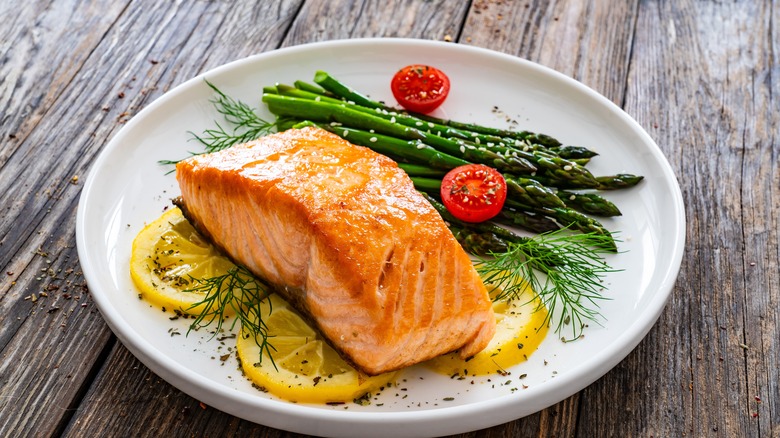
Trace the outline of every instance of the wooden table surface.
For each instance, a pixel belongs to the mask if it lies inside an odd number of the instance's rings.
[[[171,88],[208,69],[253,54],[314,41],[366,37],[408,37],[484,47],[541,63],[585,83],[624,109],[657,141],[676,173],[686,203],[687,239],[680,275],[665,310],[651,332],[623,362],[582,392],[529,417],[464,436],[780,436],[780,166],[780,2],[769,0],[716,1],[580,0],[462,1],[424,0],[348,0],[330,1],[272,0],[260,2],[196,1],[33,0],[26,2],[2,1],[0,7],[0,262],[3,266],[0,297],[0,436],[295,436],[241,420],[204,405],[161,380],[132,356],[110,331],[93,302],[81,272],[74,236],[76,209],[83,182],[96,156],[128,119]]]

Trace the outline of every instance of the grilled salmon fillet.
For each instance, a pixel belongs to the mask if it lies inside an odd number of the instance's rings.
[[[211,154],[194,156],[177,164],[176,171],[184,211],[194,225],[230,256],[264,280],[301,312],[345,359],[369,376],[395,370],[456,350],[465,358],[483,350],[495,333],[495,320],[487,291],[469,259],[436,211],[414,188],[410,178],[390,159],[316,127],[289,130]]]

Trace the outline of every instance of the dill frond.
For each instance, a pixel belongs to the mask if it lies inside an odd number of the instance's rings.
[[[277,127],[276,122],[268,121],[260,117],[252,107],[241,101],[228,96],[212,83],[204,79],[204,81],[217,95],[210,101],[227,124],[227,127],[215,120],[215,128],[206,129],[200,134],[189,132],[197,142],[204,146],[204,152],[189,152],[194,155],[217,152],[235,145],[253,140],[270,133]],[[161,160],[159,164],[168,165],[174,165],[182,160]]]
[[[604,276],[609,273],[619,271],[610,267],[602,258],[602,254],[612,253],[613,239],[597,233],[574,234],[559,230],[508,243],[506,252],[497,253],[491,252],[488,257],[480,259],[475,266],[486,283],[496,285],[501,291],[494,300],[505,300],[518,299],[524,288],[524,281],[533,288],[534,293],[548,310],[547,320],[555,327],[555,332],[560,334],[564,326],[570,325],[573,339],[578,338],[588,321],[599,323],[601,316],[598,310],[600,301],[607,299],[602,295]],[[554,314],[558,321],[551,322]]]
[[[191,309],[203,305],[204,309],[194,320],[190,325],[188,332],[216,324],[212,337],[222,331],[226,311],[231,308],[237,317],[233,320],[229,327],[231,331],[235,329],[237,323],[241,322],[242,329],[255,338],[257,344],[261,351],[260,362],[265,351],[273,363],[272,353],[274,349],[269,340],[268,328],[264,321],[260,303],[272,293],[270,287],[254,277],[250,271],[242,266],[235,266],[227,271],[224,275],[201,279],[191,278],[194,286],[184,292],[193,292],[205,294],[203,300],[192,305]],[[269,302],[268,315],[272,311]]]

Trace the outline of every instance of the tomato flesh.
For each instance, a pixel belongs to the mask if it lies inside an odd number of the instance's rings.
[[[442,181],[440,194],[444,205],[453,216],[465,222],[477,223],[491,219],[501,211],[505,202],[507,192],[506,183],[502,175],[496,170],[488,166],[477,164],[472,164],[455,168],[446,174]]]
[[[395,74],[391,82],[391,89],[396,100],[407,110],[419,113],[428,113],[439,107],[444,101],[449,93],[450,85],[449,78],[440,70],[429,66],[416,64],[404,67]]]

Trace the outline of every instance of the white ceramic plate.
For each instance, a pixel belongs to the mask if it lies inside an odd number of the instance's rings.
[[[141,111],[112,139],[95,163],[84,186],[78,210],[77,241],[80,260],[93,297],[108,324],[126,347],[155,373],[188,394],[220,410],[268,426],[307,434],[347,436],[404,436],[452,434],[489,427],[523,417],[571,396],[610,370],[637,345],[657,319],[675,282],[682,256],[685,223],[682,199],[675,177],[658,147],[636,122],[601,95],[562,74],[521,59],[473,47],[419,40],[372,39],[325,42],[268,52],[214,69],[175,88]],[[587,145],[601,153],[588,167],[596,174],[633,173],[647,176],[637,188],[605,194],[623,210],[624,216],[603,221],[608,229],[621,231],[623,253],[609,258],[610,265],[623,271],[608,275],[602,312],[606,319],[603,326],[590,325],[584,339],[565,344],[551,334],[529,361],[511,370],[510,376],[458,381],[414,367],[405,372],[399,386],[384,391],[369,405],[316,406],[288,403],[253,389],[237,369],[236,359],[218,360],[232,347],[198,334],[185,337],[187,321],[170,321],[167,315],[138,299],[127,270],[132,239],[144,224],[156,218],[179,192],[173,176],[157,160],[181,158],[199,147],[188,133],[212,127],[216,114],[208,100],[213,96],[203,80],[204,76],[228,94],[260,107],[261,86],[297,80],[311,81],[316,70],[323,69],[376,99],[393,102],[388,83],[395,70],[412,62],[436,65],[450,76],[453,91],[437,115],[496,126],[507,126],[506,114],[526,129],[547,133],[568,144]]]

